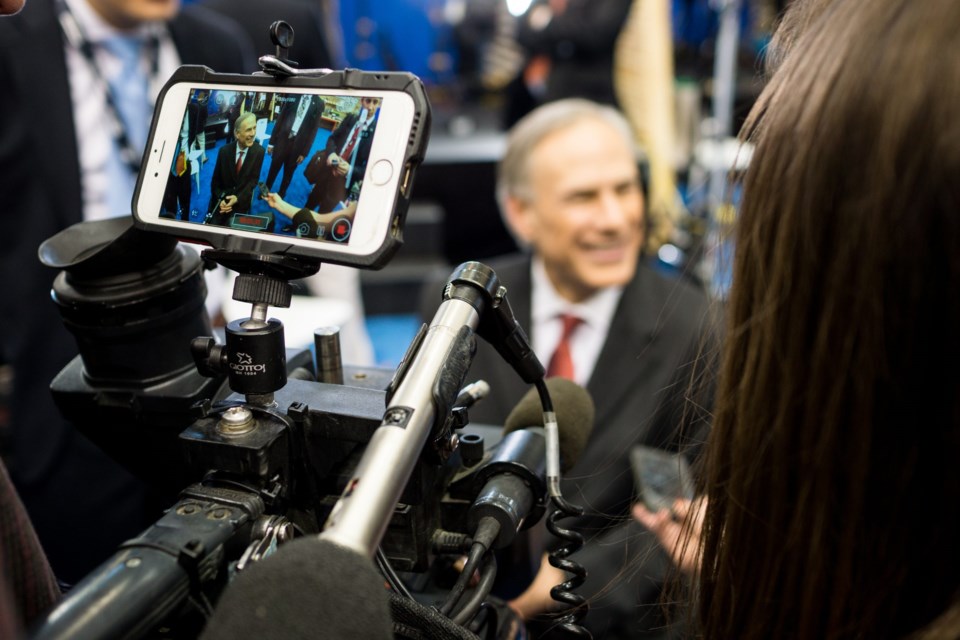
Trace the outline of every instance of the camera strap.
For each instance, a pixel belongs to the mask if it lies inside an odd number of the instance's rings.
[[[136,149],[131,139],[131,133],[119,107],[121,98],[115,86],[106,78],[96,58],[95,47],[102,43],[94,43],[87,37],[75,15],[71,11],[65,0],[58,0],[57,5],[58,20],[64,37],[68,45],[79,53],[102,87],[107,113],[111,123],[111,133],[114,143],[120,154],[120,160],[134,176],[139,173],[143,149]],[[155,33],[145,36],[139,56],[148,61],[149,76],[145,79],[147,95],[158,72],[159,62],[159,39]],[[149,101],[152,109],[152,100],[144,98]]]

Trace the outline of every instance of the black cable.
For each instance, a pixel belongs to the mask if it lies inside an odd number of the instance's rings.
[[[548,559],[551,565],[573,575],[569,579],[552,588],[550,594],[552,599],[568,607],[557,619],[558,625],[571,637],[592,638],[592,634],[585,628],[579,624],[589,611],[589,605],[583,596],[573,593],[573,590],[584,583],[586,576],[586,569],[568,557],[583,547],[584,539],[582,535],[570,529],[562,528],[557,522],[564,517],[579,517],[584,513],[583,508],[569,503],[560,495],[558,478],[551,492],[551,502],[555,508],[548,516],[546,526],[547,530],[563,542],[558,548],[550,552]],[[535,383],[540,399],[546,422],[546,413],[553,413],[553,404],[545,380],[541,379]]]
[[[485,640],[496,640],[498,631],[499,621],[499,615],[497,607],[487,601],[481,603],[480,610],[468,626],[468,630],[474,633],[479,633],[480,629],[485,628]]]
[[[592,634],[580,624],[589,611],[589,605],[583,596],[572,592],[586,580],[586,569],[568,557],[583,547],[584,539],[582,535],[570,529],[562,528],[557,522],[564,517],[577,517],[583,514],[583,508],[571,504],[559,496],[553,496],[552,501],[555,508],[549,515],[546,525],[549,532],[563,541],[561,545],[549,553],[548,560],[551,565],[573,575],[567,580],[551,589],[550,594],[553,600],[567,605],[567,610],[557,618],[558,626],[572,637],[585,638],[592,638]]]
[[[451,617],[454,624],[465,625],[477,614],[483,602],[492,590],[497,571],[496,558],[494,552],[486,552],[480,579],[472,594],[463,606]]]
[[[375,561],[380,572],[388,583],[393,591],[406,598],[413,599],[412,595],[400,577],[396,573],[383,551],[381,546],[378,546],[375,556]]]
[[[544,379],[540,379],[535,384],[541,403],[542,411],[545,413],[554,411],[553,403]]]
[[[467,556],[467,559],[456,581],[447,597],[442,604],[439,611],[442,615],[449,616],[461,598],[476,568],[487,549],[482,544],[475,542]]]
[[[473,538],[474,542],[468,554],[467,559],[458,578],[438,612],[448,617],[460,600],[473,574],[486,552],[490,549],[500,530],[500,523],[490,517],[482,517]]]

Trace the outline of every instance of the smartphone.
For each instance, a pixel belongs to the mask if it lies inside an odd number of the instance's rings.
[[[133,202],[136,226],[222,249],[293,255],[350,266],[380,268],[402,243],[402,232],[414,171],[425,153],[430,119],[429,106],[421,82],[410,74],[348,70],[317,78],[277,78],[264,74],[250,76],[217,74],[204,67],[182,67],[163,88],[157,104]]]
[[[694,485],[689,465],[683,456],[652,447],[637,445],[631,449],[630,458],[638,497],[652,513],[665,509],[670,510],[678,498],[694,499]]]

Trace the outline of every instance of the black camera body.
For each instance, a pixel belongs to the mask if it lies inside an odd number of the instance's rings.
[[[78,224],[45,242],[40,252],[45,264],[61,268],[52,295],[81,352],[51,383],[52,394],[61,413],[106,452],[140,476],[172,505],[158,523],[122,547],[114,557],[73,589],[74,610],[113,605],[99,619],[105,637],[115,633],[118,619],[139,632],[184,615],[193,594],[214,601],[239,563],[282,525],[287,536],[319,533],[348,483],[370,439],[383,422],[385,409],[405,371],[345,366],[330,357],[318,331],[316,361],[310,349],[285,351],[279,321],[264,322],[268,349],[281,351],[269,365],[258,365],[257,345],[241,341],[241,361],[234,363],[227,350],[235,323],[228,324],[226,346],[215,338],[205,307],[204,260],[169,238],[133,227],[128,218]],[[438,549],[437,534],[467,534],[467,511],[478,492],[485,455],[483,436],[472,432],[458,449],[458,431],[468,421],[464,410],[439,414],[392,514],[379,546],[394,570],[428,575],[439,555],[458,552],[456,546]],[[130,575],[131,554],[170,579],[146,588]],[[282,366],[282,380],[269,375],[264,388],[245,380],[245,373]],[[105,584],[131,594],[105,604],[98,599],[110,590]],[[201,623],[187,617],[185,637],[191,637]],[[162,586],[169,607],[155,606]],[[425,325],[404,362],[423,340]],[[37,637],[58,637],[55,629]],[[463,348],[473,352],[472,335]]]

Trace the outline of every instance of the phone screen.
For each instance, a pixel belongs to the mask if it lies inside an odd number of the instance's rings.
[[[353,96],[286,91],[282,92],[209,88],[190,88],[160,204],[159,218],[245,231],[344,244],[349,244],[384,97],[375,95]]]

